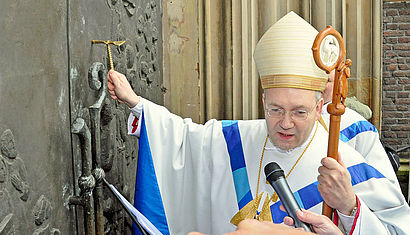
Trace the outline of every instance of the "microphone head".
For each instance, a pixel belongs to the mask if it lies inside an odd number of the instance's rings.
[[[265,175],[268,182],[272,182],[277,180],[278,178],[283,177],[284,177],[284,172],[279,165],[275,162],[270,162],[272,163],[268,163],[264,168]]]

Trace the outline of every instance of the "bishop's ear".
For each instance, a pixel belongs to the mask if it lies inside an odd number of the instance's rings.
[[[316,108],[316,116],[317,120],[319,120],[321,116],[324,103],[324,101],[322,97],[318,102]]]
[[[263,107],[265,108],[266,107],[265,104],[265,93],[262,93],[262,99]]]

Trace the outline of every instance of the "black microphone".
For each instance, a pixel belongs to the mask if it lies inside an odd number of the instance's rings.
[[[271,162],[265,166],[264,170],[267,180],[271,185],[274,189],[278,195],[285,209],[289,216],[293,218],[295,227],[299,227],[304,229],[305,231],[312,232],[309,225],[301,221],[296,215],[296,211],[301,209],[288,185],[287,181],[284,175],[284,172],[279,165],[275,162]]]

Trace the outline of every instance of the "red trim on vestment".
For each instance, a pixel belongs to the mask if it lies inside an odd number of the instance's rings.
[[[333,222],[337,227],[338,225],[338,215],[337,210],[333,210]]]
[[[138,125],[138,118],[134,116],[134,119],[132,124],[133,128],[131,132],[131,133],[135,133],[136,129],[137,131]]]
[[[360,214],[360,201],[358,197],[356,195],[357,205],[357,209],[354,220],[351,230],[349,234],[350,235],[352,235],[354,230],[356,226],[357,221]]]

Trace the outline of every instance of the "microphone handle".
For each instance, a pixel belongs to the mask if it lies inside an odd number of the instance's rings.
[[[303,222],[297,217],[296,212],[296,211],[301,209],[289,187],[288,183],[284,177],[279,177],[277,180],[272,182],[272,185],[279,197],[285,209],[289,216],[293,218],[295,225],[295,227],[299,227],[304,229],[305,231],[312,232],[312,230],[308,224]]]

